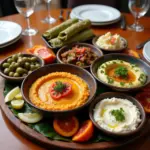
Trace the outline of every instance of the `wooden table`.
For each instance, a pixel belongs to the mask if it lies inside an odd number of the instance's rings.
[[[16,131],[12,126],[3,113],[4,112],[0,112],[0,150],[9,150],[7,149],[16,150],[43,150],[45,149],[33,143],[25,138]],[[18,52],[25,52],[26,49],[36,44],[44,44],[43,40],[41,38],[41,34],[46,30],[60,23],[61,23],[61,21],[57,21],[57,23],[53,25],[44,24],[40,21],[46,16],[46,11],[39,11],[41,12],[37,12],[31,16],[31,23],[32,27],[36,27],[39,31],[37,35],[32,37],[24,36],[16,43],[11,46],[8,47],[0,50],[0,60],[1,60],[8,56]],[[146,17],[142,17],[144,18],[140,19],[141,24],[143,24],[145,28],[144,32],[139,33],[131,31],[128,30],[124,31],[119,28],[119,24],[112,25],[105,27],[93,27],[93,30],[97,36],[98,35],[103,34],[109,31],[120,34],[121,35],[128,40],[128,44],[130,49],[135,49],[136,45],[149,38],[150,38],[150,18]],[[150,146],[150,136],[145,136],[145,137],[136,141],[135,142],[120,149],[124,150],[128,149],[139,150],[148,150]],[[6,20],[13,21],[18,23],[24,28],[26,27],[26,23],[24,17],[18,14],[17,15],[7,16],[9,17],[0,18],[0,20]],[[134,23],[133,22],[133,16],[129,14],[125,14],[127,19],[128,24]],[[51,14],[52,14],[53,17],[58,18],[60,10],[52,10]],[[137,52],[142,53],[142,49]],[[66,12],[65,14],[64,12],[64,18],[65,16]],[[0,81],[2,81],[1,77]]]

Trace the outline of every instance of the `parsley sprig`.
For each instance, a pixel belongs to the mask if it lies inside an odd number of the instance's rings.
[[[116,68],[115,71],[115,75],[118,77],[127,78],[128,74],[128,69],[127,68],[123,66],[120,66]]]
[[[55,85],[54,89],[56,92],[60,92],[60,93],[64,91],[66,88],[66,84],[64,84],[64,83],[60,81],[56,81],[55,83],[57,84]]]
[[[125,119],[124,112],[123,108],[119,108],[121,109],[112,110],[111,112],[111,116],[112,115],[115,117],[116,121],[123,122]]]

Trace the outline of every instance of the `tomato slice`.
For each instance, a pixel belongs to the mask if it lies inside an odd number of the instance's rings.
[[[86,51],[86,48],[84,47],[80,48],[76,48],[76,53],[82,54],[83,53]]]
[[[50,94],[53,99],[58,100],[62,97],[61,93],[56,92],[53,90],[54,91],[51,90]]]
[[[71,84],[67,83],[65,83],[67,87],[66,88],[62,93],[62,97],[64,97],[70,94],[72,90],[70,89],[72,88]]]
[[[51,97],[55,100],[59,100],[61,98],[66,96],[70,94],[72,90],[72,88],[71,84],[64,82],[66,83],[62,83],[67,85],[66,86],[65,90],[61,91],[63,92],[58,92],[54,90],[54,88],[56,85],[56,83],[53,83],[50,87],[49,89]]]
[[[136,98],[142,105],[143,106],[146,113],[150,113],[150,93],[148,92],[140,92],[142,93],[138,93],[136,96]]]

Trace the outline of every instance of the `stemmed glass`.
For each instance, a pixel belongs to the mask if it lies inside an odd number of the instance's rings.
[[[139,18],[140,18],[146,14],[149,8],[150,4],[150,0],[129,0],[129,3],[128,4],[130,12],[132,13],[135,19],[135,20],[134,24],[133,24],[129,26],[128,25],[128,29],[133,30],[139,32],[140,32],[144,30],[144,27],[143,26],[139,24]]]
[[[17,9],[19,13],[23,15],[26,19],[27,23],[27,27],[22,33],[23,35],[27,35],[30,36],[34,35],[39,31],[36,29],[34,29],[30,27],[30,22],[29,17],[34,13],[34,9],[36,4],[36,0],[14,0],[16,9]]]
[[[50,11],[50,6],[51,0],[44,0],[47,6],[48,16],[43,20],[42,21],[42,22],[50,24],[52,24],[56,22],[56,19],[51,16]]]

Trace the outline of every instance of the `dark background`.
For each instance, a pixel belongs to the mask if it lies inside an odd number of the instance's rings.
[[[66,7],[72,8],[79,5],[86,4],[103,4],[107,5],[112,6],[118,9],[122,12],[129,12],[128,5],[128,0],[60,0],[61,4],[62,9],[63,8],[68,8]],[[14,0],[0,0],[0,7],[2,12],[1,12],[3,16],[5,16],[13,14],[18,13],[16,10],[15,6],[14,5]],[[145,15],[150,16],[150,9],[149,12]]]

